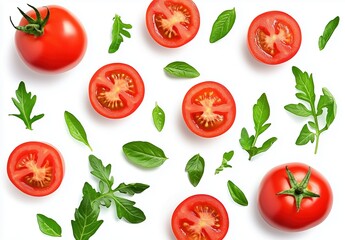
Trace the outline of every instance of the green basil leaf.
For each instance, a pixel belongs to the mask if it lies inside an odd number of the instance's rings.
[[[265,93],[263,93],[258,99],[256,104],[254,104],[253,108],[253,112],[254,128],[257,133],[257,135],[259,135],[267,129],[270,125],[263,126],[264,124],[268,119],[270,115],[270,109],[268,101]]]
[[[313,143],[315,139],[315,133],[311,132],[308,127],[307,124],[305,124],[302,129],[299,136],[298,137],[296,141],[296,145],[304,145],[308,143],[309,142]]]
[[[250,150],[250,148],[251,148],[254,141],[254,136],[249,136],[248,131],[247,132],[246,128],[242,128],[241,133],[241,137],[239,141],[241,146],[244,150]]]
[[[239,187],[235,185],[232,181],[228,180],[227,184],[229,192],[233,200],[237,203],[243,206],[247,206],[248,205],[248,201],[245,195]]]
[[[179,78],[195,78],[201,75],[200,74],[194,67],[185,62],[180,61],[176,61],[171,63],[170,63],[165,67],[164,68],[165,72],[172,76]]]
[[[161,132],[164,126],[165,122],[165,113],[161,107],[156,103],[156,104],[152,112],[153,121],[156,128],[159,132]]]
[[[236,13],[235,8],[232,9],[223,11],[218,17],[214,23],[212,27],[212,30],[210,36],[210,40],[209,38],[210,43],[213,43],[221,39],[227,35],[229,33],[233,26],[235,22],[236,18]]]
[[[204,172],[205,162],[203,158],[198,154],[196,154],[188,161],[186,166],[185,171],[187,171],[190,182],[195,188],[199,183],[202,177]]]
[[[162,149],[148,142],[142,141],[133,141],[123,145],[123,151],[127,159],[134,164],[145,168],[155,168],[160,166],[168,159]]]
[[[70,135],[75,139],[83,143],[90,148],[91,152],[92,150],[92,149],[88,141],[87,136],[87,135],[84,128],[78,119],[71,113],[67,111],[65,111],[64,114],[65,121],[69,131]]]
[[[338,26],[340,19],[338,15],[337,17],[336,17],[330,21],[328,23],[325,27],[323,34],[319,37],[318,46],[319,44],[319,49],[320,51],[324,49],[327,43],[331,37],[335,30]]]
[[[37,220],[39,227],[40,231],[45,234],[49,236],[57,237],[61,237],[62,230],[61,229],[60,225],[54,220],[45,216],[46,215],[41,214],[37,214]]]

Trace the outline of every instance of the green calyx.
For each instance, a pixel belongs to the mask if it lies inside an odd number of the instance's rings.
[[[284,190],[276,194],[279,195],[290,195],[294,197],[295,199],[296,207],[297,209],[297,213],[300,209],[301,203],[303,198],[317,197],[321,196],[308,190],[307,187],[310,179],[311,173],[311,171],[310,166],[307,173],[303,179],[300,183],[297,182],[294,176],[288,168],[286,165],[286,170],[291,188],[287,190]]]
[[[47,9],[47,14],[45,18],[43,20],[39,11],[34,7],[28,4],[26,4],[34,10],[36,15],[36,19],[34,19],[25,13],[19,8],[18,9],[22,15],[28,22],[28,24],[24,26],[15,26],[12,21],[11,16],[10,19],[11,23],[15,29],[16,29],[23,32],[37,36],[37,37],[42,35],[44,32],[44,28],[50,16],[50,12],[48,7],[46,7]]]

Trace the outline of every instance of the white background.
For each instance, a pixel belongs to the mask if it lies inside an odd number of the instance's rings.
[[[151,0],[55,1],[30,0],[30,4],[37,6],[56,4],[62,5],[74,13],[84,25],[88,36],[88,47],[84,58],[78,66],[68,72],[57,75],[46,75],[33,72],[24,65],[17,55],[14,43],[15,31],[8,20],[10,15],[16,24],[21,18],[16,6],[27,12],[26,1],[9,1],[0,3],[0,57],[0,239],[9,240],[34,239],[52,239],[39,232],[35,214],[41,213],[56,220],[63,229],[63,239],[73,239],[71,224],[75,210],[80,204],[82,187],[85,181],[96,187],[96,182],[89,172],[88,155],[93,154],[103,160],[104,164],[111,163],[115,184],[138,182],[149,184],[150,188],[141,194],[130,197],[146,213],[147,221],[134,225],[117,219],[114,208],[102,209],[100,217],[104,222],[92,239],[141,239],[174,240],[170,225],[170,217],[177,204],[190,195],[204,193],[212,195],[219,199],[227,208],[230,219],[230,229],[225,239],[243,240],[248,239],[322,239],[342,235],[345,196],[344,189],[345,178],[343,153],[344,121],[344,57],[345,27],[343,23],[345,4],[343,0],[267,1],[208,1],[195,0],[201,15],[200,29],[193,41],[178,49],[166,49],[156,44],[149,36],[145,24],[145,11]],[[318,170],[329,180],[334,192],[333,210],[323,223],[307,231],[295,233],[280,232],[267,225],[258,214],[256,200],[258,186],[265,173],[274,166],[295,161],[305,163]],[[7,176],[6,167],[8,156],[17,145],[32,140],[50,143],[60,150],[65,160],[65,176],[59,189],[51,195],[39,198],[24,195],[11,184]],[[112,62],[122,62],[132,65],[142,76],[146,89],[145,97],[140,107],[129,117],[119,120],[111,120],[98,115],[92,108],[88,99],[88,86],[90,78],[98,68]],[[219,81],[231,91],[237,104],[237,116],[233,127],[223,135],[212,139],[203,139],[193,134],[186,128],[181,115],[181,103],[184,95],[192,85],[207,80]],[[270,10],[281,10],[290,14],[299,22],[302,32],[302,45],[296,56],[289,61],[277,66],[270,66],[259,63],[249,54],[246,44],[247,29],[252,19],[262,12]],[[338,104],[338,114],[332,126],[321,137],[318,155],[313,155],[314,145],[296,146],[295,141],[306,119],[295,117],[283,109],[284,105],[299,102],[295,97],[295,80],[291,70],[292,65],[313,74],[316,94],[320,95],[322,87],[327,87],[334,95]],[[241,149],[238,141],[241,129],[245,127],[253,134],[252,106],[263,92],[266,93],[271,107],[270,128],[259,139],[259,143],[273,136],[279,138],[270,150],[248,161],[246,152]],[[159,168],[152,170],[143,170],[128,162],[121,151],[124,143],[137,140],[148,141],[162,148],[169,159]],[[11,100],[20,81],[24,81],[28,90],[38,97],[32,114],[44,113],[45,117],[33,124],[34,131],[26,130],[22,121],[7,114],[17,112]],[[237,18],[234,27],[225,38],[213,44],[208,41],[213,22],[221,12],[236,7]],[[132,38],[124,40],[118,52],[111,54],[106,53],[111,40],[112,18],[116,13],[122,17],[123,22],[133,24]],[[172,79],[164,73],[163,67],[169,63],[176,60],[185,61],[194,66],[201,74],[197,79]],[[70,111],[81,121],[86,130],[93,152],[69,135],[63,116],[65,110]],[[205,159],[206,165],[204,176],[197,188],[191,185],[184,170],[187,161],[198,152]],[[318,50],[318,39],[327,23],[336,16],[340,16],[340,25],[323,51]],[[243,190],[250,202],[246,208],[233,203],[226,186],[227,180],[231,180]],[[151,113],[156,101],[166,112],[166,124],[162,132],[158,132],[153,125]],[[235,155],[230,164],[234,167],[214,176],[214,170],[220,165],[223,153],[230,150],[235,150]]]

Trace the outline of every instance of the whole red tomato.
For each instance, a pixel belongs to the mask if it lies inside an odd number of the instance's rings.
[[[83,27],[77,19],[65,8],[58,6],[53,6],[42,7],[37,9],[33,6],[29,5],[33,10],[26,13],[22,12],[23,16],[18,26],[14,26],[17,30],[15,36],[15,44],[20,57],[31,69],[42,72],[57,73],[66,71],[76,66],[82,59],[86,50],[87,44],[87,39],[85,31]]]
[[[321,223],[328,215],[332,207],[333,199],[332,190],[327,180],[317,171],[302,163],[290,163],[275,167],[264,176],[260,185],[258,195],[258,205],[259,211],[265,221],[277,229],[289,231],[300,231],[309,229]]]

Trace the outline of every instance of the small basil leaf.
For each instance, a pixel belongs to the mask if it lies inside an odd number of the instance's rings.
[[[54,220],[45,216],[46,215],[41,214],[37,214],[37,220],[39,227],[40,231],[45,234],[49,236],[57,237],[61,237],[62,230],[61,229],[60,225]]]
[[[161,107],[156,103],[156,104],[152,112],[152,116],[154,124],[156,128],[159,132],[161,132],[164,126],[165,122],[165,113]]]
[[[319,43],[318,41],[319,49],[320,51],[324,49],[327,43],[331,37],[333,33],[337,27],[339,23],[340,19],[338,15],[337,17],[336,17],[330,21],[328,23],[325,27],[323,34],[319,38]]]
[[[198,154],[196,154],[188,161],[186,166],[185,171],[187,171],[190,182],[195,188],[199,183],[202,177],[204,172],[205,162],[203,158]]]
[[[232,181],[228,180],[227,184],[229,192],[233,200],[237,203],[243,206],[247,206],[248,205],[248,201],[245,195],[239,187],[235,185]]]
[[[180,61],[176,61],[171,63],[170,63],[165,67],[164,68],[165,72],[172,76],[179,78],[195,78],[201,75],[200,74],[194,67],[185,62]]]
[[[123,145],[123,151],[127,159],[134,164],[145,168],[155,168],[160,166],[168,159],[163,151],[163,150],[152,144],[148,142],[142,141],[133,141]]]
[[[226,10],[221,13],[213,24],[211,34],[209,39],[210,43],[213,43],[221,39],[227,35],[229,33],[233,26],[235,22],[236,17],[236,13],[235,8],[234,8],[230,10]]]
[[[80,122],[74,115],[67,111],[65,111],[64,114],[65,121],[69,131],[70,135],[77,140],[83,143],[90,148],[91,152],[92,150],[92,149],[88,141],[87,136],[87,135],[84,128]]]

